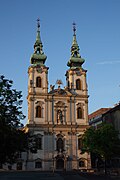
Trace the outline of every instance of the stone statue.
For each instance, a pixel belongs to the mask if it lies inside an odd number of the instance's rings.
[[[62,112],[61,110],[58,110],[57,115],[57,121],[59,124],[59,121],[62,125],[63,121],[63,117]]]
[[[50,85],[50,91],[54,90],[55,85]]]

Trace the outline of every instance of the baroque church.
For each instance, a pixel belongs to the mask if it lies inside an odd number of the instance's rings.
[[[86,76],[87,70],[83,69],[82,65],[85,60],[80,56],[79,48],[76,37],[76,27],[73,23],[73,37],[71,49],[71,54],[70,58],[68,62],[66,62],[68,67],[65,74],[66,82],[66,86],[63,88],[61,88],[61,80],[57,80],[57,88],[51,84],[49,88],[48,76],[49,68],[45,65],[47,57],[44,53],[42,41],[41,42],[40,24],[38,19],[37,27],[37,31],[36,40],[34,46],[34,51],[30,59],[30,65],[28,69],[28,94],[27,98],[28,104],[28,121],[26,125],[26,131],[28,131],[37,137],[37,153],[32,152],[28,152],[27,156],[27,160],[26,169],[29,170],[67,170],[67,171],[75,169],[89,169],[91,166],[90,159],[90,155],[87,153],[81,154],[81,137],[84,132],[88,126],[88,91],[87,87]]]

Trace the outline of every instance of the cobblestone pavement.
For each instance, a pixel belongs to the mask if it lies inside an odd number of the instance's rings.
[[[75,171],[71,172],[55,172],[54,174],[51,172],[40,172],[36,171],[38,172],[18,171],[3,171],[5,172],[0,172],[0,180],[49,180],[47,179],[52,180],[71,180],[69,179],[78,180],[120,180],[120,178],[118,177],[110,177],[102,175],[96,175],[85,173],[73,172]]]

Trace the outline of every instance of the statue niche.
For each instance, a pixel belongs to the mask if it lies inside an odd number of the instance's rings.
[[[63,115],[61,110],[59,110],[61,109],[57,110],[57,123],[59,124],[63,124]]]

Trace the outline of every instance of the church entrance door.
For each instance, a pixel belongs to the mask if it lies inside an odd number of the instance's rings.
[[[60,158],[56,160],[56,169],[61,170],[65,169],[64,168],[64,162],[63,158]]]

